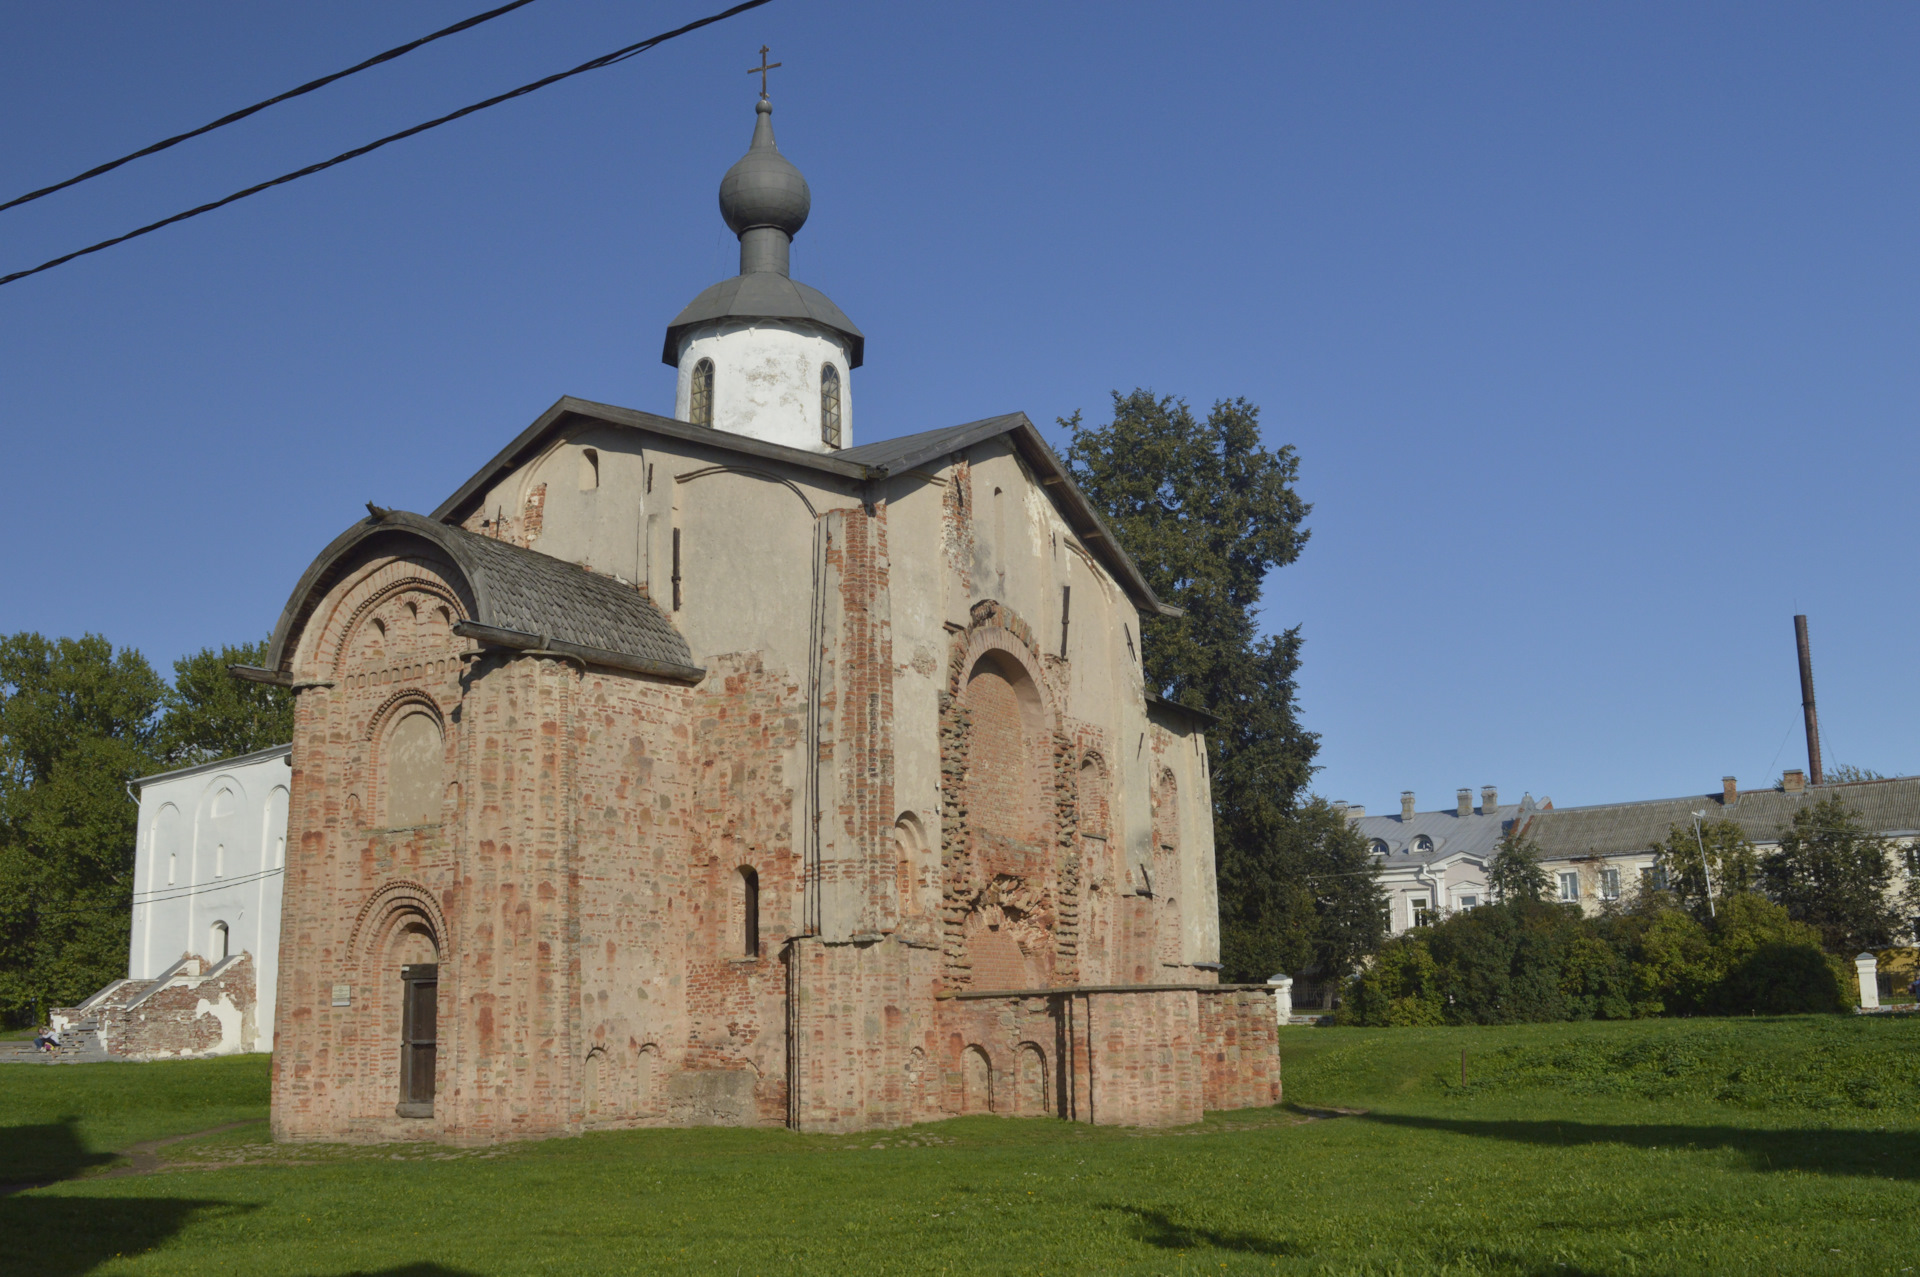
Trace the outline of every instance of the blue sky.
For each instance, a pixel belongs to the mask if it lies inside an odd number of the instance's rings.
[[[853,427],[866,441],[1019,409],[1043,423],[1139,384],[1205,405],[1237,395],[1262,405],[1269,441],[1297,447],[1313,535],[1300,561],[1271,578],[1264,620],[1304,630],[1303,717],[1322,737],[1320,791],[1386,811],[1411,787],[1425,809],[1484,783],[1572,804],[1708,791],[1728,772],[1754,785],[1804,762],[1790,617],[1810,614],[1828,760],[1920,773],[1915,536],[1920,8],[1890,5],[915,5],[777,0],[764,10],[182,226],[0,290],[0,459],[13,533],[0,563],[0,631],[101,632],[163,664],[200,646],[264,635],[309,558],[372,500],[426,511],[562,393],[669,411],[673,374],[657,361],[663,325],[699,289],[736,268],[714,192],[750,135],[757,46],[772,44],[779,138],[815,192],[794,274],[828,292],[869,334]],[[481,9],[482,1],[307,5],[71,3],[0,7],[0,186],[33,188]],[[705,4],[543,0],[481,29],[0,218],[0,274],[178,210],[701,15]]]

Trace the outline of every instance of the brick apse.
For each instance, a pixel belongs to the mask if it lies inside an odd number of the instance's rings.
[[[739,1124],[850,1131],[987,1111],[1109,1123],[1171,1123],[1280,1098],[1271,991],[1220,985],[1203,717],[1147,696],[1138,661],[1139,613],[1161,606],[1023,415],[821,455],[621,409],[564,399],[429,517],[375,508],[322,552],[293,591],[259,678],[293,688],[296,704],[272,1118],[279,1139],[482,1141],[644,1125]]]

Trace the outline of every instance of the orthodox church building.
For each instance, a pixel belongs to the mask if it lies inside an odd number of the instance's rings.
[[[1140,616],[1169,614],[1026,417],[1016,413],[874,443],[859,442],[850,378],[863,363],[864,335],[830,299],[789,274],[790,243],[810,211],[806,180],[778,151],[764,97],[749,150],[723,178],[719,208],[740,241],[740,273],[705,290],[667,325],[662,358],[679,372],[671,417],[563,397],[428,515],[374,507],[322,551],[292,590],[263,669],[235,671],[296,692],[272,1093],[278,1139],[484,1141],[646,1125],[735,1124],[851,1131],[988,1111],[1107,1123],[1173,1123],[1280,1098],[1273,989],[1220,984],[1205,719],[1146,693],[1140,661]]]

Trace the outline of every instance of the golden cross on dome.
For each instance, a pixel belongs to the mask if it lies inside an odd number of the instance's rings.
[[[761,99],[768,99],[767,82],[767,73],[772,69],[782,67],[781,63],[767,63],[766,59],[771,47],[763,45],[759,50],[761,57],[761,65],[755,68],[749,68],[749,74],[758,74],[762,77]]]

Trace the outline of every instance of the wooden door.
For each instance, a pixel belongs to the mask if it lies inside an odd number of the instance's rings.
[[[437,1042],[437,964],[414,964],[402,967],[403,992],[400,1102],[400,1116],[429,1117],[433,1112]]]

